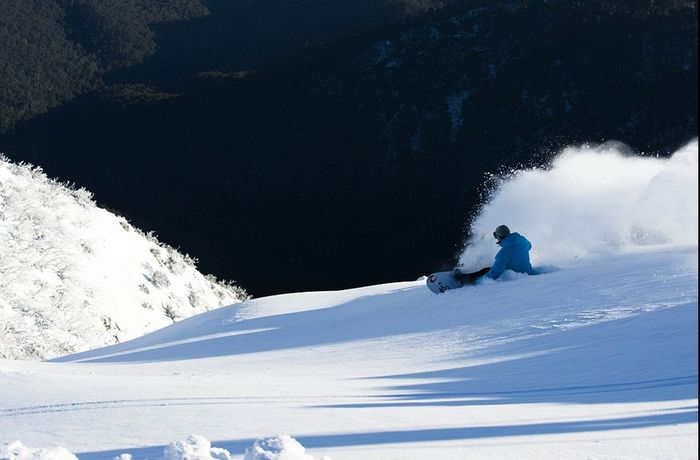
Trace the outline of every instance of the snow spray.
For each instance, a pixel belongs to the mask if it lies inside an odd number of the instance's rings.
[[[471,224],[471,235],[460,256],[460,264],[467,269],[477,269],[491,264],[498,249],[492,234],[497,225],[504,224],[527,237],[533,244],[531,255],[533,265],[563,266],[580,258],[633,251],[638,248],[665,245],[698,246],[698,143],[696,139],[667,158],[646,157],[627,154],[629,148],[619,143],[565,148],[547,168],[515,171],[499,180]]]

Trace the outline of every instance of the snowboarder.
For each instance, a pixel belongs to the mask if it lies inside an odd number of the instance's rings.
[[[495,257],[494,264],[477,272],[471,273],[464,273],[458,268],[454,269],[453,276],[463,284],[476,282],[485,276],[496,280],[506,270],[511,270],[518,273],[525,273],[531,275],[536,274],[531,265],[529,257],[529,252],[532,247],[531,243],[523,236],[516,232],[511,233],[510,229],[505,225],[499,225],[493,233],[494,237],[501,248]]]

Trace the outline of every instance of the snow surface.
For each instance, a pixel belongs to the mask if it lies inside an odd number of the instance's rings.
[[[669,239],[663,218],[645,220],[645,232],[664,238],[630,238],[601,250],[602,240],[592,237],[590,246],[561,256],[539,276],[514,275],[439,295],[432,294],[420,280],[331,292],[296,293],[257,299],[203,313],[128,342],[42,362],[0,360],[0,443],[18,440],[34,449],[61,446],[83,459],[163,458],[165,449],[177,442],[179,453],[190,449],[250,460],[254,446],[271,449],[293,439],[301,455],[338,460],[405,460],[487,458],[510,459],[690,459],[698,457],[698,234]],[[697,200],[683,198],[697,189],[697,168],[694,182],[686,192],[665,198],[682,201],[657,210],[661,216],[673,207],[697,223]],[[538,210],[563,199],[556,193],[530,202],[533,219],[543,216]],[[512,227],[530,237],[540,251],[545,244],[525,218]],[[606,221],[612,215],[604,206],[618,202],[603,193],[600,216],[588,212],[588,219]],[[491,203],[506,209],[514,203],[496,192]],[[477,228],[492,210],[488,204],[474,223]],[[637,188],[613,187],[614,196]],[[651,158],[656,172],[667,164]],[[468,248],[479,251],[478,241]]]
[[[133,227],[124,219],[96,206],[90,193],[83,189],[77,190],[47,178],[39,169],[11,163],[0,155],[0,357],[19,359],[52,357],[127,340],[171,324],[175,320],[247,298],[244,290],[198,273],[194,260]]]

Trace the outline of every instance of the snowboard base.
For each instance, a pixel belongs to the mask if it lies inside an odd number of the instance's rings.
[[[443,271],[434,273],[428,276],[426,280],[426,285],[433,293],[438,294],[443,293],[449,290],[460,288],[464,285],[461,282],[454,278],[452,271]]]
[[[464,286],[473,284],[490,270],[490,267],[486,267],[476,272],[470,273],[464,273],[459,275],[459,279],[455,278],[453,271],[446,271],[436,272],[430,275],[426,280],[426,285],[433,293],[438,294],[443,293],[449,290],[464,287]]]

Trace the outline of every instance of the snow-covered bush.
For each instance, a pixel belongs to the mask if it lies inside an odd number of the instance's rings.
[[[257,439],[253,445],[246,450],[244,460],[315,460],[312,456],[305,453],[305,448],[296,440],[287,434],[283,434],[276,437]],[[331,460],[327,457],[324,457],[320,460]]]
[[[190,435],[186,440],[173,442],[164,449],[163,460],[231,460],[231,455],[226,449],[216,448],[212,448],[209,440],[201,436],[195,435]]]
[[[147,234],[137,229],[124,219],[98,207],[88,191],[71,187],[46,177],[41,169],[23,164],[14,164],[0,154],[0,358],[23,359],[47,358],[107,345],[134,338],[195,314],[243,300],[248,297],[244,290],[230,282],[223,282],[199,272],[194,259],[159,241],[152,233]]]
[[[244,460],[315,460],[312,456],[305,453],[305,448],[297,441],[289,435],[283,434],[276,437],[257,439],[252,446],[246,449]],[[171,442],[163,451],[163,456],[161,460],[232,460],[232,455],[227,449],[211,447],[211,442],[203,436],[191,435],[186,440]],[[20,440],[5,444],[0,444],[0,460],[78,460],[76,456],[62,447],[56,447],[40,449],[33,449],[26,447]],[[127,452],[117,456],[112,460],[131,460],[133,456]],[[318,460],[333,460],[329,457],[323,456]]]
[[[5,444],[0,444],[0,460],[78,460],[76,456],[62,447],[54,447],[38,449],[25,446],[21,441],[16,441]]]
[[[305,449],[299,442],[289,435],[283,434],[276,437],[262,438],[257,439],[245,452],[244,460],[314,460],[313,456],[306,454]],[[231,453],[225,449],[211,447],[211,442],[202,436],[192,435],[185,440],[170,443],[164,450],[163,460],[231,460]],[[318,460],[332,460],[331,458],[323,456]]]

